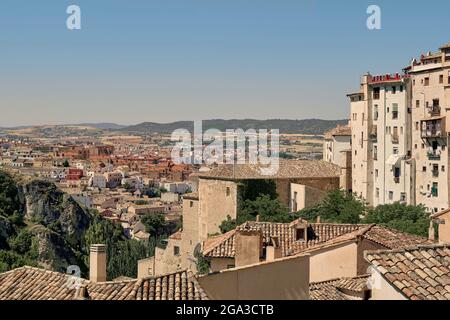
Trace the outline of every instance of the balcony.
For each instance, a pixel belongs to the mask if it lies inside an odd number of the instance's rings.
[[[369,135],[370,139],[374,141],[377,141],[377,125],[372,125],[371,128]]]
[[[440,152],[436,151],[431,151],[427,153],[428,160],[433,161],[439,161],[441,159],[441,155]]]
[[[397,144],[399,143],[399,138],[398,133],[394,133],[391,135],[391,139],[392,143]]]
[[[432,170],[432,176],[435,178],[439,177],[439,170],[434,170],[436,169]]]
[[[433,117],[435,118],[425,119],[421,121],[421,136],[423,139],[434,138],[444,138],[446,134],[445,129],[445,117]]]
[[[437,105],[432,105],[434,106],[429,107],[428,114],[429,112],[430,116],[434,117],[442,115],[441,114],[441,107]]]
[[[394,182],[398,184],[399,182],[400,184],[400,177],[398,176],[394,176]]]

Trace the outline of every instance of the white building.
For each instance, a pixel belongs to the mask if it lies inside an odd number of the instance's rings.
[[[361,92],[349,95],[351,102],[352,163],[352,188],[355,193],[365,199],[372,206],[397,202],[415,204],[415,197],[414,162],[411,158],[411,99],[410,80],[409,76],[393,75],[373,76],[369,74],[362,77]]]
[[[439,52],[422,55],[419,60],[412,60],[411,65],[404,69],[412,78],[412,114],[413,128],[412,132],[413,156],[416,162],[416,179],[417,183],[416,194],[417,202],[426,206],[430,212],[437,212],[449,208],[449,181],[450,177],[449,168],[448,133],[450,129],[450,122],[446,119],[450,111],[450,43],[440,48]]]
[[[324,139],[323,152],[323,160],[340,166],[343,162],[343,151],[349,150],[351,147],[351,130],[350,126],[339,126],[325,133]]]

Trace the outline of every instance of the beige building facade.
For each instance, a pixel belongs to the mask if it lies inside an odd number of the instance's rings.
[[[424,54],[418,59],[413,59],[409,66],[403,69],[404,74],[373,76],[369,74],[362,77],[360,92],[348,95],[351,101],[352,167],[352,191],[366,200],[368,204],[374,206],[396,202],[424,205],[431,214],[450,208],[450,192],[449,183],[450,179],[448,141],[450,125],[446,118],[450,108],[450,43],[441,47],[438,52]]]
[[[422,55],[419,60],[414,59],[405,70],[412,78],[412,98],[413,102],[412,113],[413,128],[412,133],[413,156],[416,162],[416,196],[417,202],[426,206],[430,212],[436,212],[450,208],[448,182],[450,177],[449,168],[448,135],[450,124],[446,119],[450,110],[450,44],[441,48],[439,52]]]
[[[353,192],[367,201],[369,205],[375,206],[397,202],[408,204],[415,204],[414,179],[414,163],[411,159],[411,82],[409,76],[393,75],[373,76],[369,74],[362,77],[360,92],[349,95],[351,103],[352,160]]]

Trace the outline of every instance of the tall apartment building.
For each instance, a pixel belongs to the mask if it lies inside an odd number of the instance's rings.
[[[412,113],[413,128],[412,132],[413,156],[416,162],[416,199],[418,204],[424,204],[431,213],[449,208],[450,191],[449,184],[450,179],[448,142],[450,129],[450,122],[446,119],[450,114],[450,43],[440,48],[440,52],[423,55],[419,60],[414,59],[404,71],[412,77],[412,98],[413,102]]]
[[[380,204],[399,202],[410,204],[415,204],[414,182],[414,162],[411,158],[411,82],[409,76],[393,75],[373,76],[367,73],[362,79],[359,93],[348,94],[351,102],[352,165],[352,190],[359,196],[365,199],[369,205],[376,206]]]
[[[379,76],[366,75],[362,78],[360,92],[348,95],[351,101],[352,167],[352,183],[353,191],[366,200],[369,204],[374,206],[398,201],[410,204],[423,204],[431,213],[450,208],[450,190],[449,186],[450,176],[450,154],[448,150],[450,122],[445,120],[450,113],[450,43],[440,48],[439,52],[423,55],[418,59],[413,59],[410,65],[404,69],[404,76],[400,74]]]

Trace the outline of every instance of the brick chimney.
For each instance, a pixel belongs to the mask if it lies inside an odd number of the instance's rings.
[[[239,267],[259,263],[262,255],[262,232],[259,230],[237,230],[235,237],[235,263],[236,267]]]
[[[95,282],[106,282],[106,263],[107,259],[106,254],[106,246],[102,244],[93,244],[90,248],[90,281]]]
[[[266,261],[272,261],[281,258],[282,256],[281,246],[278,237],[271,237],[271,245],[266,247]]]

